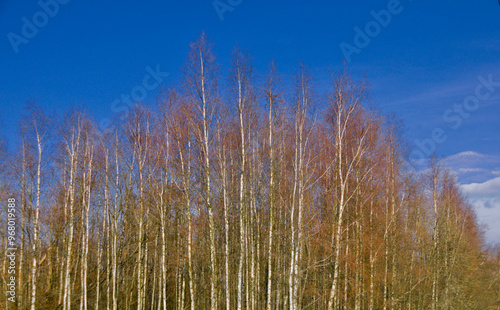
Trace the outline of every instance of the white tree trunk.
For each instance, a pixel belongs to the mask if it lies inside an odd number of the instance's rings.
[[[37,261],[39,237],[39,220],[40,206],[41,184],[41,170],[42,152],[43,146],[42,137],[38,130],[36,122],[35,123],[35,128],[36,134],[38,155],[37,166],[37,178],[36,193],[35,216],[34,224],[33,241],[32,247],[33,253],[32,267],[31,280],[31,304],[30,309],[35,310],[36,298],[36,293],[37,265]]]

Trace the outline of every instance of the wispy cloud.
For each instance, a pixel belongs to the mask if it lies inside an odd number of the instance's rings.
[[[444,162],[446,166],[456,173],[458,179],[461,184],[479,183],[483,183],[493,179],[500,175],[500,156],[483,154],[471,151],[464,152],[447,157]]]
[[[439,102],[446,102],[455,100],[458,97],[463,97],[471,91],[471,81],[462,81],[460,82],[449,83],[448,85],[442,85],[438,87],[434,86],[431,88],[423,89],[407,98],[402,99],[390,102],[387,103],[390,105],[403,105],[420,103]]]

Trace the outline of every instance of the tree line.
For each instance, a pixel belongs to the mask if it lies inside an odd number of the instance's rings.
[[[359,309],[500,309],[500,250],[487,247],[473,209],[457,185],[453,175],[434,157],[425,172],[417,171],[406,160],[408,153],[400,123],[372,106],[365,83],[353,79],[346,70],[332,74],[327,94],[321,95],[307,67],[301,64],[290,78],[281,76],[273,63],[265,76],[256,77],[248,53],[236,47],[227,72],[218,65],[211,44],[204,35],[192,43],[181,80],[162,94],[155,109],[138,104],[123,117],[123,124],[103,133],[85,111],[72,109],[54,118],[35,104],[28,104],[19,128],[20,144],[12,154],[1,144],[0,190],[2,210],[6,210],[8,198],[15,197],[18,211],[17,228],[16,301],[11,303],[3,292],[0,304],[3,309],[113,309],[191,309],[249,309],[318,309],[322,310]],[[2,292],[8,291],[7,230],[2,228]],[[2,227],[7,227],[5,212],[1,214]],[[283,79],[288,78],[291,86],[285,89]]]

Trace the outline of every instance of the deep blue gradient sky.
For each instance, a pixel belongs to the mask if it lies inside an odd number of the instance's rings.
[[[2,131],[15,146],[15,134],[23,106],[30,100],[36,100],[48,110],[62,111],[71,105],[84,105],[97,121],[115,116],[110,103],[142,83],[148,66],[169,72],[170,76],[163,79],[162,86],[167,87],[178,78],[190,44],[204,30],[215,46],[215,53],[224,66],[235,44],[248,49],[253,58],[257,73],[264,73],[270,61],[275,59],[281,72],[287,74],[294,71],[298,62],[307,63],[320,85],[328,84],[328,68],[339,70],[346,59],[340,47],[340,43],[355,45],[355,27],[362,29],[374,19],[370,11],[378,12],[395,4],[397,0],[319,1],[220,0],[219,3],[233,3],[232,10],[224,12],[222,21],[212,1],[123,1],[111,3],[75,0],[60,5],[57,13],[49,17],[46,25],[38,28],[38,33],[17,46],[17,54],[11,42],[13,34],[22,35],[23,17],[31,21],[43,10],[37,1],[0,0],[0,116],[4,125]],[[464,117],[451,110],[447,122],[443,115],[475,93],[480,77],[500,82],[500,6],[497,0],[448,1],[400,0],[398,14],[392,15],[391,20],[359,53],[350,55],[349,69],[355,76],[365,76],[371,86],[372,99],[385,113],[394,113],[406,123],[408,141],[419,151],[417,140],[422,143],[430,141],[433,131],[437,129],[440,143],[436,143],[436,152],[444,157],[468,151],[500,158],[500,85]],[[147,93],[146,103],[152,103],[160,88]],[[500,171],[500,160],[486,167],[492,173]],[[473,182],[459,174],[461,183]],[[483,179],[474,182],[487,182]]]

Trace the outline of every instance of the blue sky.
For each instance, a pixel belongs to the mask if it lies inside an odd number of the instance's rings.
[[[500,177],[500,143],[500,5],[496,0],[460,1],[387,0],[367,1],[269,1],[253,0],[181,1],[121,1],[117,4],[98,1],[61,0],[23,1],[5,0],[0,2],[0,115],[3,125],[3,134],[15,145],[15,133],[23,106],[30,100],[36,100],[49,111],[62,111],[72,105],[84,105],[98,121],[114,117],[111,103],[141,84],[151,68],[170,73],[158,86],[147,92],[144,103],[152,103],[160,88],[169,86],[179,75],[190,44],[204,30],[215,46],[215,53],[224,65],[235,45],[247,48],[252,56],[258,73],[263,73],[273,58],[283,74],[291,73],[301,61],[309,65],[320,85],[328,84],[328,68],[340,70],[343,61],[348,61],[350,70],[354,75],[366,77],[371,86],[372,99],[384,113],[394,113],[405,122],[407,138],[415,149],[415,159],[434,147],[436,152],[449,160],[465,190],[478,207],[478,217],[492,226],[500,220],[500,199],[491,193],[500,192],[496,178]],[[500,242],[500,230],[487,233],[488,240]],[[346,58],[341,47],[348,45],[357,50]],[[25,22],[39,24],[34,35]],[[360,45],[358,29],[369,41]],[[480,199],[490,199],[492,203],[480,204]],[[489,78],[495,86],[484,86]],[[480,95],[486,99],[476,99],[478,87]],[[491,192],[480,187],[498,189]],[[464,101],[470,109],[464,110]],[[44,13],[43,6],[50,12]]]

